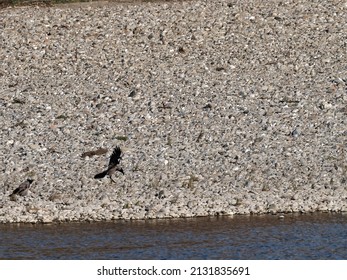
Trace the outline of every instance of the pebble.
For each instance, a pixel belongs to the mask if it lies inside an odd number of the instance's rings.
[[[345,62],[347,58],[344,33],[340,28],[347,25],[347,10],[339,4],[327,1],[314,3],[304,0],[284,2],[274,8],[272,1],[201,0],[146,3],[87,3],[41,7],[7,8],[0,10],[2,45],[0,52],[0,108],[1,112],[0,143],[0,223],[42,223],[80,221],[102,221],[120,219],[143,219],[248,214],[282,213],[324,211],[347,212],[346,165],[346,103],[347,99]],[[124,152],[122,163],[125,174],[115,174],[115,184],[108,179],[94,180],[93,176],[107,166],[110,154],[117,144]],[[27,197],[10,200],[9,194],[26,178],[33,178],[36,182]]]

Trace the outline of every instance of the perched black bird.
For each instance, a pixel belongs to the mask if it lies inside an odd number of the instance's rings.
[[[26,196],[28,193],[28,191],[33,181],[32,179],[27,179],[27,180],[19,185],[20,186],[16,188],[10,196],[18,195],[22,196]]]
[[[107,175],[109,175],[110,179],[114,182],[116,182],[112,179],[112,175],[117,171],[121,172],[124,176],[124,172],[122,168],[122,167],[119,166],[121,158],[122,153],[121,149],[117,146],[113,151],[112,156],[111,154],[110,160],[108,166],[108,168],[104,171],[95,175],[94,177],[95,179],[99,179],[103,178]]]

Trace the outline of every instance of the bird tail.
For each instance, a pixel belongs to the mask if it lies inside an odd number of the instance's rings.
[[[95,175],[94,177],[95,179],[99,179],[103,178],[107,175],[108,171],[109,170],[106,170],[102,172]]]

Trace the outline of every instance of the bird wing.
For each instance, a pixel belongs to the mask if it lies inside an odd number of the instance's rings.
[[[18,187],[14,190],[12,194],[16,194],[21,192],[28,188],[29,188],[30,184],[30,183],[26,181],[22,183],[18,186],[20,187]]]
[[[16,194],[20,192],[21,188],[19,187],[17,187],[12,193],[12,194]]]
[[[122,152],[120,148],[117,146],[113,151],[112,155],[111,155],[109,163],[109,167],[112,166],[114,166],[120,163],[121,156]]]

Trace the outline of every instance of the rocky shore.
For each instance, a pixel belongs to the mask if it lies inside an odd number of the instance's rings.
[[[117,219],[139,219],[244,214],[331,211],[347,211],[347,4],[343,1],[296,1],[227,0],[223,1],[192,1],[141,3],[110,3],[10,8],[0,10],[0,144],[0,222],[35,222],[101,221]],[[123,152],[122,166],[125,174],[115,174],[113,183],[109,178],[94,180],[94,175],[105,169],[114,146],[120,146]],[[9,196],[27,177],[35,180],[26,196]]]

